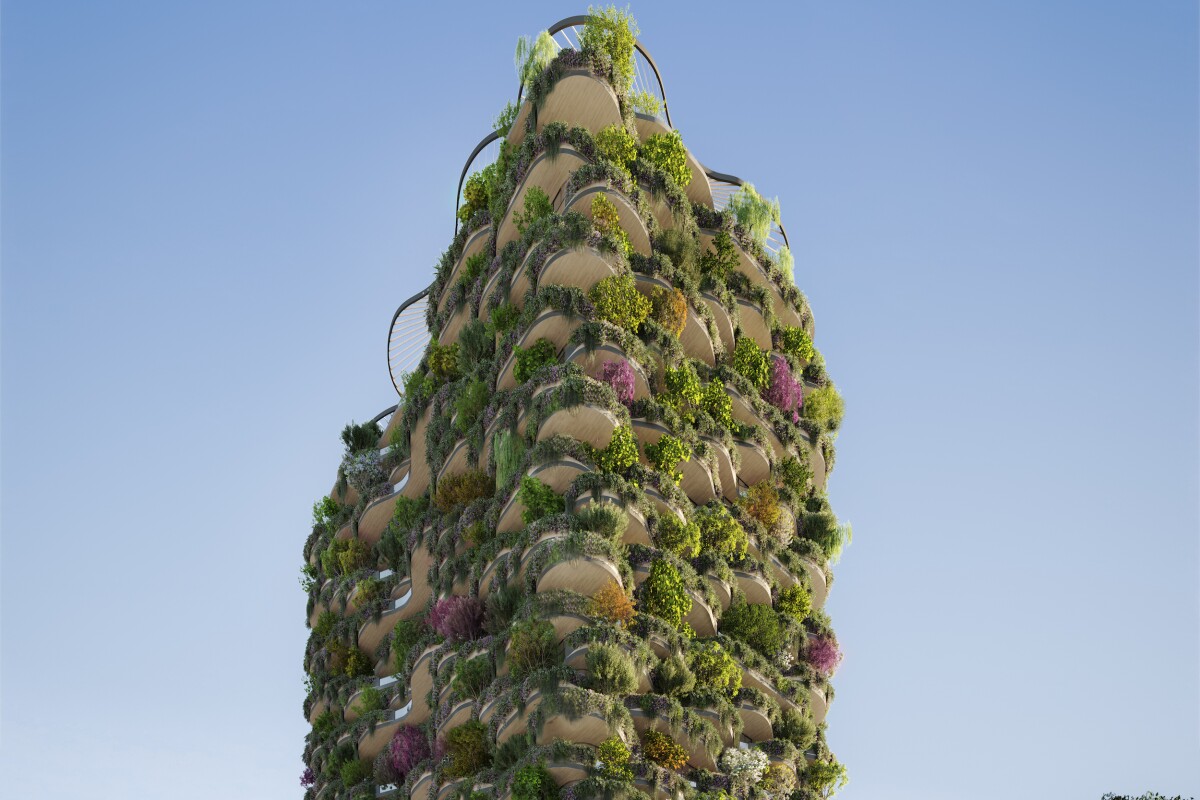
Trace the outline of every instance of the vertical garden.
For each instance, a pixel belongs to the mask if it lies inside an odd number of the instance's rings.
[[[847,777],[826,743],[825,722],[841,652],[824,606],[849,528],[838,521],[825,496],[843,404],[816,347],[811,309],[796,284],[777,201],[766,200],[748,183],[703,168],[665,114],[664,99],[634,79],[647,63],[629,14],[609,7],[517,43],[520,99],[499,112],[494,161],[465,179],[457,233],[439,262],[427,296],[428,343],[391,416],[342,430],[345,451],[333,490],[315,505],[301,582],[308,595],[306,737],[302,783],[311,798],[413,797],[422,800],[645,798],[806,800],[831,797]]]

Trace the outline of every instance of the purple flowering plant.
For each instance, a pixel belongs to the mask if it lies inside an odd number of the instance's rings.
[[[450,641],[466,641],[476,638],[482,630],[482,622],[484,609],[481,601],[475,597],[447,597],[438,601],[429,612],[426,621],[431,628]]]
[[[763,396],[772,405],[791,418],[793,423],[798,423],[800,418],[799,412],[802,405],[802,383],[793,376],[786,360],[778,356],[773,356],[770,377],[770,383]]]
[[[619,361],[608,361],[603,364],[600,379],[610,385],[616,393],[619,402],[628,407],[632,404],[634,397],[634,373],[629,363],[623,359]]]

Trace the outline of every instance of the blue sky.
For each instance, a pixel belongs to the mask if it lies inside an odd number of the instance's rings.
[[[822,348],[848,405],[830,497],[857,534],[838,569],[829,607],[846,653],[828,739],[852,772],[845,798],[1098,798],[1105,791],[1200,794],[1197,404],[1197,7],[1193,2],[948,2],[642,3],[632,8],[663,75],[674,120],[699,160],[779,196]],[[2,470],[0,792],[13,797],[283,798],[299,796],[304,599],[296,580],[311,504],[333,484],[343,423],[368,418],[395,401],[383,358],[387,324],[396,305],[426,283],[453,230],[453,188],[465,158],[514,89],[513,42],[583,8],[544,2],[414,10],[401,3],[4,3],[2,22]]]

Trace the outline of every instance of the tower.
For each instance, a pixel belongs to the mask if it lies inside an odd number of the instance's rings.
[[[813,314],[793,279],[793,261],[778,208],[740,178],[703,167],[673,127],[660,74],[627,14],[611,9],[562,21],[518,46],[520,91],[463,167],[454,235],[431,284],[399,307],[389,332],[389,367],[400,401],[367,424],[347,426],[336,486],[314,509],[314,526],[304,550],[309,625],[306,770],[302,780],[314,798],[577,798],[611,796],[796,799],[830,796],[846,777],[825,743],[824,726],[840,651],[824,609],[834,562],[849,534],[824,499],[843,405],[813,344]]]

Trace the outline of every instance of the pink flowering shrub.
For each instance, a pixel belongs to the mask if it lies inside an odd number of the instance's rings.
[[[815,637],[809,641],[805,654],[805,658],[813,667],[825,675],[830,676],[836,670],[842,659],[842,653],[836,641],[831,637]]]
[[[794,378],[785,359],[778,356],[773,356],[769,386],[763,394],[764,399],[777,408],[786,416],[790,416],[793,422],[798,422],[800,417],[799,413],[802,403],[802,385],[800,381]]]
[[[387,761],[399,780],[403,780],[405,775],[422,762],[429,758],[431,753],[426,735],[418,728],[410,726],[403,726],[397,730],[389,744],[387,756]]]
[[[632,404],[634,396],[634,373],[631,366],[626,360],[604,362],[600,379],[605,382],[610,384],[616,393],[619,402],[628,407]]]
[[[484,608],[481,601],[474,597],[447,597],[438,601],[428,613],[426,622],[431,628],[451,642],[476,639],[482,631],[482,624]]]

